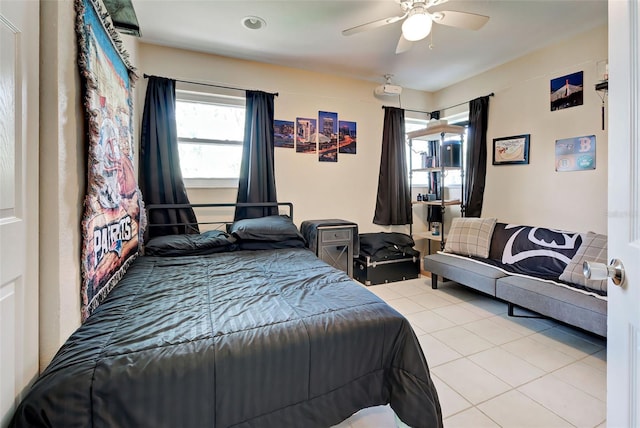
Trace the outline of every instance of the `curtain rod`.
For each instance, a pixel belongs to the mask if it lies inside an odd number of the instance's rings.
[[[469,103],[471,100],[470,101],[459,103],[458,104],[443,108],[440,110],[444,110],[453,108]],[[487,95],[485,96],[492,97],[495,95],[493,92]]]
[[[149,75],[145,73],[143,76],[144,78],[155,77],[160,77],[172,80],[183,83],[199,85],[211,87],[214,87],[233,90],[246,91],[247,89],[229,86],[206,83],[191,81],[184,80],[171,78],[162,77],[162,76]],[[270,93],[275,96],[279,96],[279,93]]]
[[[429,116],[432,112],[423,111],[411,109],[403,109],[406,111],[420,113],[429,114]]]
[[[416,110],[412,109],[403,109],[403,110],[412,112],[428,114],[431,114],[432,112]],[[384,106],[384,104],[381,108],[383,109],[387,107],[392,107],[396,108],[397,107],[392,106]],[[398,107],[397,108],[401,108],[402,107]]]
[[[460,106],[466,104],[471,101],[466,101],[468,102],[463,102],[458,104],[443,108],[437,111],[439,111],[449,109]],[[431,114],[433,112],[422,111],[410,109],[403,109],[406,111],[421,113],[427,114]],[[491,97],[495,95],[493,92],[487,95]],[[390,107],[388,106],[382,106],[383,110],[386,107]]]

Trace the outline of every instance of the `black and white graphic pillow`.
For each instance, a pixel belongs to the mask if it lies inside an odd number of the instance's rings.
[[[497,262],[504,268],[515,273],[534,276],[545,279],[557,280],[578,250],[582,242],[582,234],[552,229],[511,224],[497,223],[494,230],[490,254],[490,258]]]

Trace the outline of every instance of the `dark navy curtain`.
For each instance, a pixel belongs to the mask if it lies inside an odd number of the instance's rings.
[[[139,174],[139,181],[142,194],[146,205],[159,204],[188,204],[189,201],[180,168],[175,111],[175,80],[158,77],[149,77],[146,91],[146,95],[141,128],[141,140]],[[196,216],[191,208],[181,209],[152,210],[148,216],[149,225],[154,224],[181,224],[188,223],[193,225],[187,228],[175,226],[148,227],[148,238],[164,235],[187,233],[198,233]]]
[[[244,140],[237,199],[237,203],[277,202],[274,168],[274,94],[267,93],[260,91],[246,91],[246,108]],[[278,214],[278,209],[274,207],[267,208],[245,207],[237,207],[235,213],[235,220],[260,217]]]
[[[470,101],[469,106],[469,118],[468,137],[466,153],[465,180],[465,198],[464,215],[468,217],[480,217],[482,212],[483,198],[485,186],[487,159],[487,144],[486,133],[488,124],[489,96],[485,96]]]
[[[376,205],[373,223],[381,225],[405,225],[412,223],[412,215],[411,194],[408,179],[405,137],[404,109],[392,107],[385,107],[382,143],[382,149]]]

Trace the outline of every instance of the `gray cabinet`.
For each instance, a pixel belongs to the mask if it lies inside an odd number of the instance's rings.
[[[310,249],[314,251],[319,258],[332,266],[345,272],[351,277],[353,277],[353,260],[358,250],[353,245],[358,242],[358,228],[357,224],[348,221],[336,219],[327,219],[325,220],[312,220],[304,221],[301,225],[301,232],[305,238]]]
[[[351,277],[353,277],[353,265],[354,251],[353,247],[354,233],[357,233],[357,226],[353,225],[342,225],[338,226],[319,226],[318,231],[319,235],[317,253],[318,257],[327,263],[337,268],[346,272]]]

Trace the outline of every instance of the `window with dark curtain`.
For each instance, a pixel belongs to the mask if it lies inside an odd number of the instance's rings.
[[[142,194],[146,205],[161,204],[188,204],[189,202],[180,167],[175,112],[175,80],[151,76],[148,80],[141,129],[141,139],[139,181]],[[153,210],[149,212],[148,220],[147,239],[157,236],[186,233],[199,233],[195,212],[190,208]],[[176,226],[164,226],[152,227],[151,224],[161,224],[176,225],[186,223],[192,224],[188,228]]]
[[[246,113],[243,149],[237,198],[237,203],[277,202],[274,166],[274,94],[267,93],[260,91],[246,91]],[[269,215],[277,215],[279,209],[272,207],[265,208],[251,207],[237,207],[235,213],[235,220],[261,217]]]
[[[406,225],[412,222],[411,192],[409,187],[406,154],[404,113],[403,109],[392,107],[385,107],[381,158],[376,206],[373,223],[381,225]]]
[[[482,212],[483,198],[485,186],[487,158],[487,147],[486,134],[488,122],[489,100],[489,96],[483,96],[470,101],[469,106],[469,119],[465,174],[465,199],[464,215],[468,217],[480,217]]]

